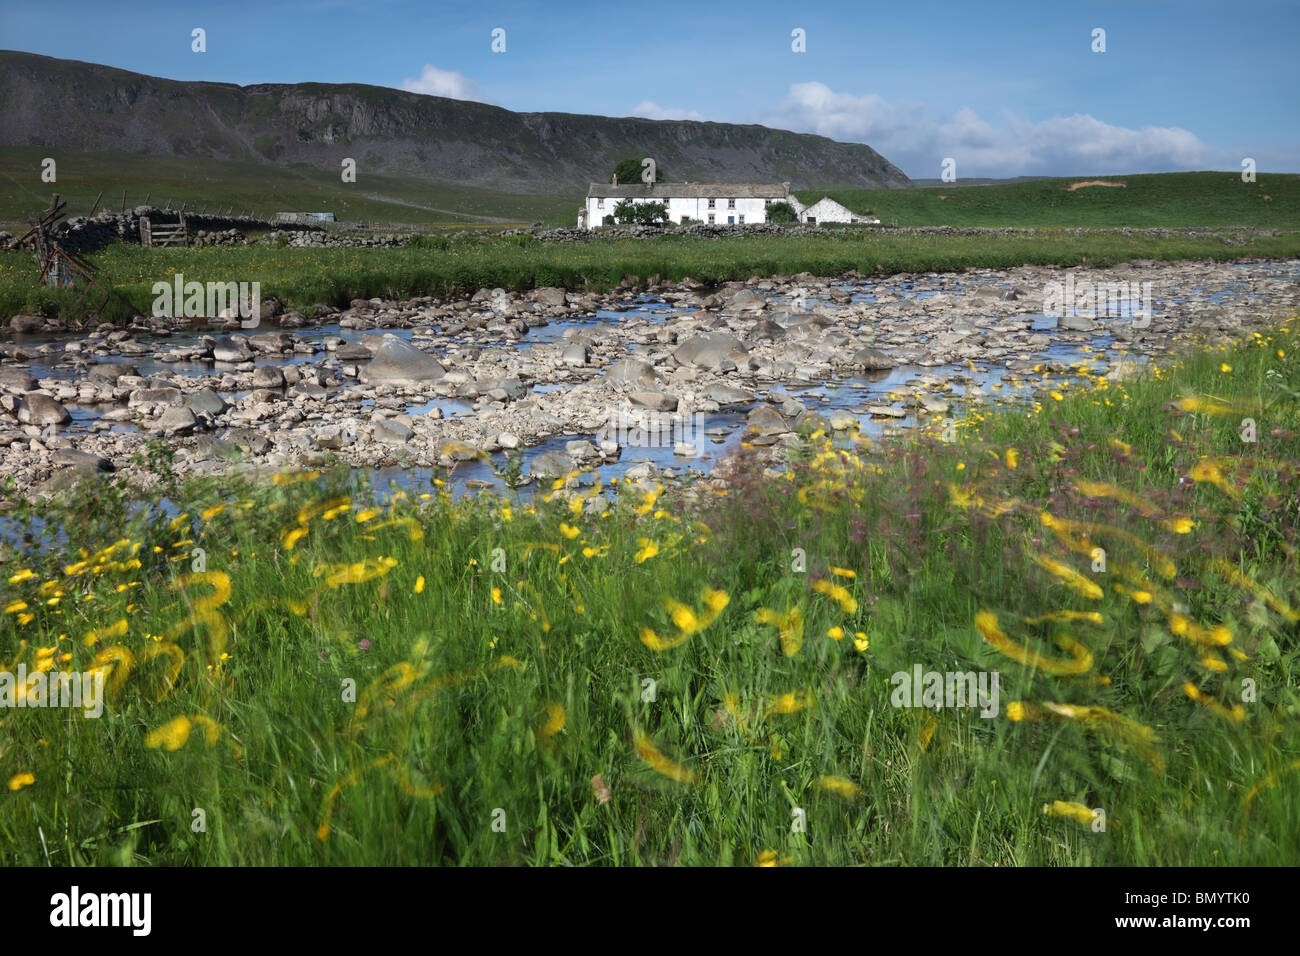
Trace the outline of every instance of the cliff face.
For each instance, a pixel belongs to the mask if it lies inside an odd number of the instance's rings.
[[[336,167],[345,156],[357,160],[359,171],[416,174],[449,183],[507,192],[552,193],[569,191],[606,178],[618,160],[631,156],[652,156],[676,181],[787,180],[796,188],[830,185],[901,188],[912,185],[904,174],[868,146],[762,127],[691,121],[660,121],[553,113],[517,113],[488,105],[356,84],[236,85],[159,79],[110,67],[0,50],[0,145],[283,163],[299,162]]]

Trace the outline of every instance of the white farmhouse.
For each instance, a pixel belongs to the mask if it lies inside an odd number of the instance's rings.
[[[686,183],[591,184],[578,220],[579,228],[600,228],[613,218],[616,205],[625,199],[635,202],[662,202],[667,206],[669,222],[680,223],[689,220],[716,225],[749,225],[768,222],[768,209],[773,203],[786,202],[795,210],[799,221],[811,224],[832,223],[879,223],[878,219],[856,215],[834,200],[823,198],[810,206],[805,206],[791,194],[789,182],[775,183],[744,182],[736,183]]]

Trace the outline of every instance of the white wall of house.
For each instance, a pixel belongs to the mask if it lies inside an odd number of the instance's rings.
[[[632,202],[667,202],[669,220],[679,224],[684,217],[705,223],[724,224],[753,224],[767,221],[767,207],[772,200],[746,197],[736,198],[674,198],[663,200],[636,198]],[[591,197],[586,200],[585,210],[586,228],[598,228],[603,225],[605,216],[614,214],[614,209],[622,199],[609,197],[600,198]]]
[[[805,207],[800,204],[796,210],[800,222],[812,222],[817,224],[828,223],[849,223],[860,217],[855,217],[851,211],[836,201],[826,196],[811,205]]]

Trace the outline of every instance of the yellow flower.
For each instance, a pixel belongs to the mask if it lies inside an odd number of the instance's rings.
[[[1103,595],[1103,591],[1098,585],[1070,567],[1047,557],[1030,554],[1031,559],[1053,575],[1086,597],[1099,600]]]
[[[576,537],[581,533],[579,528],[571,526],[565,523],[561,522],[559,528],[565,538],[570,539]]]
[[[853,799],[861,792],[861,788],[849,779],[840,776],[822,775],[816,780],[819,788],[833,792],[846,799]]]
[[[846,577],[851,579],[856,578],[856,572],[850,569],[840,568],[832,566],[830,569],[832,573],[836,576]]]
[[[1050,804],[1043,804],[1043,812],[1053,816],[1070,818],[1083,825],[1090,825],[1094,817],[1093,811],[1089,808],[1078,803],[1055,800]]]
[[[416,594],[422,593],[425,586],[425,579],[423,576],[419,576],[414,586],[414,590]]]
[[[638,541],[639,548],[634,557],[635,562],[639,564],[659,554],[659,547],[657,543],[646,538],[640,538]]]
[[[24,787],[35,783],[35,776],[30,773],[19,773],[11,777],[8,782],[8,789],[11,791],[17,791]]]
[[[500,605],[502,602],[502,597],[500,588],[494,586],[491,591],[491,599],[494,604]]]
[[[859,631],[855,633],[854,646],[859,651],[866,651],[869,647],[869,639],[866,633]]]
[[[39,577],[35,572],[29,569],[23,569],[8,578],[10,584],[16,584]]]
[[[283,547],[287,550],[292,549],[301,538],[309,533],[309,528],[305,526],[299,526],[289,531],[283,536],[282,543]]]
[[[1080,643],[1066,636],[1059,637],[1056,642],[1073,656],[1071,660],[1047,658],[1012,641],[999,628],[996,615],[992,612],[984,610],[977,613],[974,623],[985,639],[1001,653],[1017,662],[1038,668],[1046,673],[1060,675],[1075,675],[1084,673],[1091,668],[1093,660],[1091,653]]]
[[[768,701],[768,713],[788,714],[797,712],[804,709],[809,705],[806,691],[797,691],[774,695],[770,695]]]
[[[538,738],[545,740],[560,732],[566,724],[566,713],[563,707],[558,703],[548,703],[547,708],[548,719],[534,729]]]
[[[1006,715],[1010,720],[1018,722],[1024,718],[1025,714],[1025,710],[1024,705],[1019,701],[1009,703],[1006,709]]]
[[[638,729],[634,734],[634,746],[639,756],[657,772],[664,776],[681,783],[694,784],[698,782],[698,778],[693,771],[671,760],[659,751],[644,732]]]
[[[762,867],[773,868],[779,866],[787,865],[794,861],[789,857],[779,857],[777,851],[771,850],[765,850],[760,853],[756,861],[756,867]]]
[[[857,613],[857,603],[848,590],[842,586],[823,580],[814,581],[812,586],[813,590],[826,595],[836,601],[845,613],[850,614]]]
[[[1220,367],[1220,371],[1224,373],[1230,373],[1232,370],[1232,366],[1226,363],[1222,363]]]
[[[186,716],[180,716],[148,733],[145,739],[145,746],[151,749],[162,747],[169,751],[175,751],[184,745],[188,739],[192,728],[191,721]]]
[[[827,631],[827,635],[831,638],[838,641],[844,638],[844,630],[840,627],[836,626],[831,628]]]
[[[1008,468],[1013,470],[1017,468],[1018,462],[1018,453],[1016,449],[1012,448],[1007,448],[1005,454],[1005,461]]]
[[[1195,522],[1188,518],[1171,518],[1162,522],[1163,527],[1175,533],[1182,534],[1189,533],[1195,526]]]
[[[794,607],[784,614],[768,608],[761,608],[756,611],[756,618],[759,623],[769,623],[778,627],[780,642],[783,654],[788,657],[793,656],[801,648],[803,640],[803,623],[802,612],[799,607]]]

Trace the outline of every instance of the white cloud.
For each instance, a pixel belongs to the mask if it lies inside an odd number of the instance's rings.
[[[693,120],[700,121],[706,118],[697,111],[668,108],[662,107],[650,100],[644,100],[633,109],[630,115],[645,118],[657,120]]]
[[[477,84],[457,71],[442,70],[430,64],[425,64],[418,78],[407,78],[402,81],[401,88],[406,91],[455,99],[479,101],[481,95]]]
[[[1020,175],[1065,175],[1238,168],[1241,159],[1232,151],[1213,148],[1184,128],[1149,126],[1134,129],[1112,125],[1087,114],[1053,117],[1035,122],[1006,113],[997,127],[967,107],[943,119],[919,104],[887,101],[875,94],[857,95],[835,91],[818,81],[791,85],[788,96],[763,121],[766,125],[819,134],[838,140],[864,142],[916,178],[938,178],[943,158],[956,158],[958,177],[1008,177]]]

